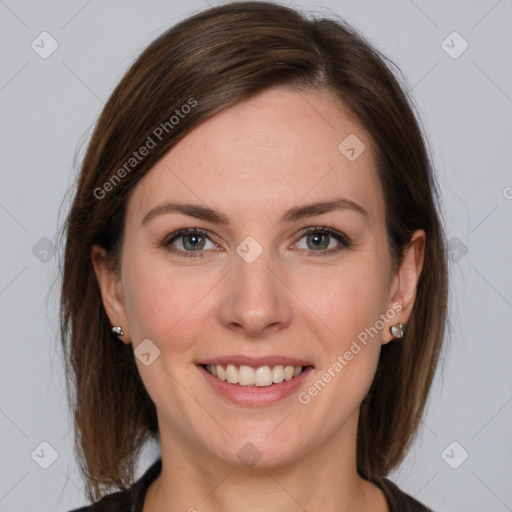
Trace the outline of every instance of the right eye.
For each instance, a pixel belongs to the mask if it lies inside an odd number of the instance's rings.
[[[213,245],[213,249],[219,245],[213,243],[209,238],[206,231],[198,228],[187,228],[176,231],[165,237],[161,245],[171,252],[180,257],[203,257],[202,251],[205,247],[207,240]]]

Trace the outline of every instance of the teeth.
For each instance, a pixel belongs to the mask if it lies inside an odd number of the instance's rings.
[[[255,383],[255,373],[253,369],[247,366],[240,366],[240,368],[238,374],[238,383],[241,385],[254,385]],[[211,367],[215,369],[215,366]]]
[[[302,366],[295,367],[290,365],[286,366],[282,365],[277,365],[273,367],[267,366],[262,366],[255,369],[251,367],[243,365],[239,367],[233,364],[229,364],[225,367],[218,365],[206,365],[207,371],[221,381],[226,380],[232,384],[238,384],[244,386],[257,386],[262,387],[283,382],[284,380],[288,381],[295,377],[299,376],[303,370]]]
[[[227,368],[225,373],[226,379],[229,383],[236,384],[238,381],[238,372],[236,368],[233,364],[229,364],[228,363]]]
[[[272,384],[272,371],[269,366],[258,367],[254,374],[254,382],[256,386],[268,386]]]
[[[280,383],[284,381],[284,374],[285,376],[284,368],[282,365],[278,365],[273,367],[272,374],[272,381],[275,383]]]

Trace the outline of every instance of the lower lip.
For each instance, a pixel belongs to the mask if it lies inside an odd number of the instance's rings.
[[[222,381],[212,375],[201,365],[197,365],[197,367],[214,390],[230,400],[238,404],[251,406],[266,405],[276,402],[296,392],[304,382],[308,375],[313,371],[313,367],[309,366],[298,376],[278,384],[273,384],[269,386],[241,386],[237,384],[232,384],[226,381]]]

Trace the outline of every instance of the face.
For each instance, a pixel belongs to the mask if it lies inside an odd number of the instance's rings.
[[[402,281],[393,273],[385,228],[385,204],[374,166],[372,140],[344,106],[327,92],[299,93],[277,87],[215,116],[187,135],[136,185],[127,207],[120,273],[108,275],[96,266],[106,308],[113,325],[121,325],[134,350],[149,353],[145,364],[136,357],[141,378],[157,408],[162,442],[175,442],[206,459],[242,466],[250,456],[262,467],[276,467],[322,449],[334,440],[349,450],[354,446],[359,407],[373,380],[382,343],[390,341],[389,326],[407,320],[406,286],[414,289],[412,264],[404,271]],[[202,365],[220,363],[230,379],[254,379],[265,385],[241,386],[210,375]],[[280,366],[304,366],[303,373],[281,383],[268,385],[269,374],[282,381]],[[169,203],[196,205],[182,211]],[[244,367],[240,373],[227,368],[228,363]],[[303,208],[317,203],[331,203],[328,207]]]

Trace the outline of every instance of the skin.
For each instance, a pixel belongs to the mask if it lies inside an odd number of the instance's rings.
[[[423,262],[425,233],[418,229],[398,271],[393,273],[385,228],[385,203],[375,169],[371,138],[341,102],[325,91],[295,92],[284,88],[272,88],[209,119],[183,138],[136,186],[128,203],[120,271],[110,271],[105,264],[105,250],[95,245],[92,257],[104,304],[112,325],[123,326],[123,341],[136,347],[146,338],[159,348],[161,354],[147,367],[136,358],[142,380],[157,408],[162,450],[162,474],[149,488],[143,511],[289,511],[306,510],[387,512],[385,496],[376,486],[361,479],[356,472],[356,437],[359,407],[374,378],[381,346],[392,339],[389,326],[409,319]],[[194,363],[215,356],[232,354],[287,355],[310,361],[315,368],[300,391],[307,390],[349,347],[361,332],[394,306],[402,308],[306,406],[298,402],[296,393],[268,406],[244,406],[231,403],[212,389]],[[221,211],[231,220],[230,228],[178,213],[166,213],[142,225],[141,220],[150,209],[172,200],[197,204]],[[368,212],[369,222],[353,210],[334,211],[286,223],[277,222],[285,210],[295,206],[341,198],[354,200]],[[180,258],[158,242],[182,227],[208,230],[208,238],[199,238],[203,257]],[[353,239],[348,248],[330,236],[319,249],[301,230],[325,225]],[[367,147],[355,161],[349,161],[337,147],[350,134],[355,134]],[[264,250],[252,263],[245,262],[235,250],[247,236],[252,236]],[[262,453],[258,464],[247,468],[236,454],[249,441]],[[182,237],[171,244],[177,250],[193,252],[193,243]]]

